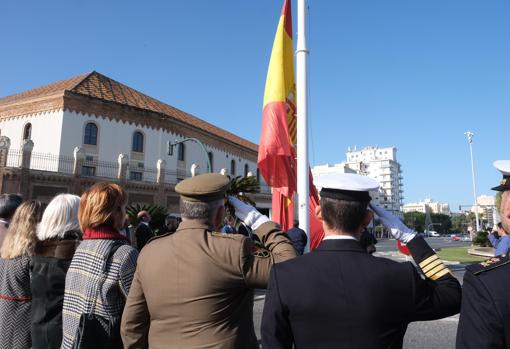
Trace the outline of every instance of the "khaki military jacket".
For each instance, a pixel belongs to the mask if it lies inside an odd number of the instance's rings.
[[[253,288],[266,288],[272,264],[296,257],[295,250],[291,242],[274,222],[266,222],[255,232],[263,244],[255,244],[253,240],[242,235],[211,232],[205,224],[195,221],[183,221],[174,234],[153,240],[143,250],[138,259],[138,264],[122,317],[121,334],[125,348],[149,348],[153,349],[172,348],[254,348],[258,347],[253,324]]]

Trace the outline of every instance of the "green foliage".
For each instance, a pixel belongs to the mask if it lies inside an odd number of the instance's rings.
[[[250,204],[255,206],[254,201],[246,194],[252,194],[260,192],[260,185],[256,177],[252,176],[246,176],[248,177],[240,176],[232,177],[228,176],[230,183],[230,188],[227,192],[227,195],[236,197],[242,201]]]
[[[426,217],[425,213],[417,212],[407,212],[405,213],[404,214],[404,223],[409,227],[418,232],[423,232],[425,229],[425,217]]]
[[[465,232],[469,223],[469,219],[467,215],[461,214],[451,218],[452,228],[452,230],[460,232]]]
[[[486,259],[486,258],[470,255],[467,251],[469,247],[451,247],[447,248],[441,248],[441,250],[437,252],[438,256],[441,260],[452,261],[457,261],[463,263],[474,263],[482,261]]]
[[[260,192],[260,185],[256,177],[252,176],[238,176],[234,177],[228,176],[230,183],[230,188],[227,192],[227,196],[233,196],[244,202],[245,202],[255,207],[255,203],[248,194],[254,194]],[[237,230],[241,222],[237,218],[234,213],[234,209],[231,205],[227,204],[226,207],[225,223],[233,225]]]
[[[450,230],[452,228],[452,224],[451,217],[447,215],[443,214],[439,214],[433,213],[431,215],[432,223],[433,221],[434,225],[430,227],[430,230],[436,231],[441,234],[447,234]]]
[[[141,211],[146,211],[150,214],[152,218],[150,224],[151,228],[155,231],[159,230],[165,224],[165,219],[168,214],[167,208],[158,205],[138,204],[133,204],[126,207],[126,211],[129,217],[130,222],[135,228],[138,224],[137,214]]]
[[[404,215],[404,223],[409,227],[413,229],[418,232],[424,232],[428,228],[432,231],[436,231],[441,234],[445,234],[449,232],[452,227],[452,220],[450,216],[443,214],[430,213],[430,217],[432,225],[431,224],[429,228],[425,223],[426,219],[426,214],[419,212],[405,212]]]
[[[491,244],[488,238],[488,233],[485,231],[478,231],[476,235],[472,242],[473,242],[473,245],[484,247],[489,247],[492,245]]]

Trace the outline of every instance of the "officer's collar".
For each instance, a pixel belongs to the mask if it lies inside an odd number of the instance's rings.
[[[362,246],[357,240],[347,239],[328,239],[322,241],[319,245],[314,251],[345,251],[362,252],[366,253],[366,250]]]
[[[183,220],[179,225],[177,229],[177,231],[188,229],[197,229],[210,230],[210,226],[206,223],[204,221],[198,220]]]

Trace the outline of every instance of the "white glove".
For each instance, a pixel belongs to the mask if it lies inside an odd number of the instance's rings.
[[[253,230],[255,230],[261,225],[269,220],[269,218],[259,212],[252,206],[243,202],[240,200],[230,195],[228,198],[229,203],[235,208],[235,215],[245,223],[249,227]]]
[[[392,235],[398,240],[406,245],[410,241],[416,236],[416,232],[405,225],[400,219],[381,207],[370,203],[370,208],[375,212],[384,226],[391,231]]]

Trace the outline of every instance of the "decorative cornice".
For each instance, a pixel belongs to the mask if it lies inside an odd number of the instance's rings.
[[[64,106],[64,94],[62,92],[42,97],[30,99],[31,100],[24,100],[10,104],[0,105],[0,120],[13,118],[33,114],[37,114],[51,111],[62,110]]]

